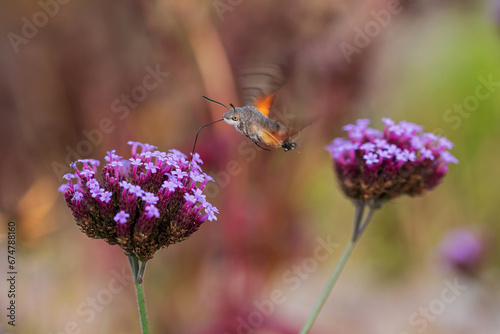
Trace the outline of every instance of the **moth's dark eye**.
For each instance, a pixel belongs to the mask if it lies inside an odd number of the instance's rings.
[[[238,121],[238,116],[233,116],[232,119],[234,121]]]

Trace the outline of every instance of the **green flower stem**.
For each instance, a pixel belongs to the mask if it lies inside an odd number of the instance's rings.
[[[127,257],[128,257],[129,263],[131,267],[131,270],[133,274],[134,282],[138,281],[137,280],[137,273],[139,268],[138,265],[138,260],[135,256],[134,254],[130,254],[126,253]]]
[[[320,312],[328,297],[330,293],[351,253],[354,248],[356,243],[354,241],[350,240],[342,255],[342,256],[333,273],[329,280],[327,285],[323,292],[314,309],[300,333],[301,334],[305,334],[309,331]]]
[[[362,224],[362,219],[364,212],[366,206],[364,202],[360,200],[356,200],[355,202],[354,200],[355,208],[355,214],[353,226],[352,236],[352,240],[356,240],[357,239],[358,231],[360,230],[361,222]]]
[[[134,279],[137,296],[139,311],[141,322],[142,334],[148,334],[150,333],[147,316],[145,301],[143,285],[143,281],[146,264],[147,261],[142,261],[139,267],[139,261],[135,255],[131,254],[127,254],[130,264]]]
[[[331,276],[326,287],[323,292],[314,309],[300,333],[301,334],[307,334],[315,321],[329,296],[340,274],[359,239],[372,217],[376,208],[371,207],[363,222],[363,215],[365,207],[365,202],[355,202],[356,209],[353,234]]]
[[[373,216],[374,212],[375,212],[376,208],[370,207],[369,211],[368,212],[362,225],[360,225],[358,230],[356,234],[354,236],[353,234],[353,239],[356,243],[357,242],[366,228],[368,224]]]
[[[141,283],[135,283],[136,290],[137,294],[139,309],[140,316],[141,320],[142,333],[144,334],[148,334],[150,333],[148,323],[145,301],[143,288],[143,284]]]
[[[145,271],[147,261],[142,261],[139,270],[137,278],[137,282],[141,284],[143,283],[143,279]]]

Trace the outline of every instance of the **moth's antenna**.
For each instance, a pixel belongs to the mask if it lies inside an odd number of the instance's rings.
[[[218,104],[223,106],[228,110],[229,110],[231,109],[227,107],[227,106],[220,102],[214,100],[205,96],[202,97],[210,101]]]
[[[234,105],[231,103],[230,106],[235,110],[236,109]]]
[[[191,168],[191,163],[194,156],[195,149],[198,137],[199,134],[201,130],[205,127],[218,122],[222,121],[223,120],[221,117],[221,119],[208,123],[200,127],[196,135],[195,139],[191,156],[191,159],[189,163],[189,164]]]

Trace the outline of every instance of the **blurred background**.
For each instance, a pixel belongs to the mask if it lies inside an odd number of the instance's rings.
[[[174,148],[189,153],[198,127],[220,117],[225,109],[203,99],[202,95],[239,106],[244,102],[239,75],[249,68],[281,68],[286,78],[273,106],[275,115],[317,116],[319,120],[303,130],[297,151],[262,151],[227,124],[218,123],[202,131],[197,150],[217,183],[209,188],[208,198],[221,210],[217,221],[204,224],[190,239],[158,253],[148,264],[145,280],[146,298],[152,333],[212,334],[255,333],[298,333],[312,309],[350,236],[354,207],[340,192],[325,145],[343,133],[342,126],[361,118],[371,118],[373,127],[382,129],[381,117],[415,122],[455,143],[452,153],[459,159],[437,189],[420,198],[398,198],[377,212],[310,333],[352,333],[397,334],[428,333],[500,333],[499,263],[498,156],[500,109],[500,1],[434,0],[404,1],[266,1],[262,0],[108,1],[45,0],[2,2],[0,12],[1,49],[0,68],[0,136],[1,140],[0,207],[2,254],[6,254],[6,226],[9,219],[17,223],[18,313],[16,328],[7,325],[7,317],[0,317],[4,333],[140,333],[134,287],[127,278],[129,265],[121,249],[81,234],[57,189],[71,161],[89,157],[101,160],[108,149],[126,157],[129,153],[128,140],[147,142],[164,151]],[[7,272],[6,255],[0,259],[3,274]],[[6,289],[2,289],[1,306],[7,306]]]

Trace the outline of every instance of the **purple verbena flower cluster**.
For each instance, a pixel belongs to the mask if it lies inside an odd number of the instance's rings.
[[[207,220],[216,220],[217,209],[208,202],[203,192],[207,183],[214,180],[201,170],[202,161],[196,152],[193,157],[191,164],[183,153],[173,149],[167,153],[155,150],[155,146],[134,142],[128,142],[132,147],[131,159],[125,160],[113,150],[108,152],[105,158],[107,162],[100,172],[101,178],[96,178],[100,161],[91,159],[81,159],[71,165],[75,172],[63,176],[68,182],[60,186],[59,191],[63,193],[67,204],[72,211],[77,223],[88,237],[103,239],[110,244],[119,244],[127,253],[135,254],[142,259],[151,259],[156,251],[167,246],[184,240],[197,230]]]
[[[349,139],[337,138],[326,147],[334,161],[334,167],[342,188],[348,197],[358,200],[370,200],[377,205],[403,194],[407,194],[411,196],[419,195],[436,187],[445,175],[447,171],[449,163],[458,163],[457,159],[448,152],[454,146],[449,140],[431,133],[423,133],[423,127],[410,122],[402,121],[397,124],[392,119],[382,118],[385,125],[383,132],[368,127],[370,121],[366,119],[359,119],[356,124],[345,125],[343,129],[347,131]]]

